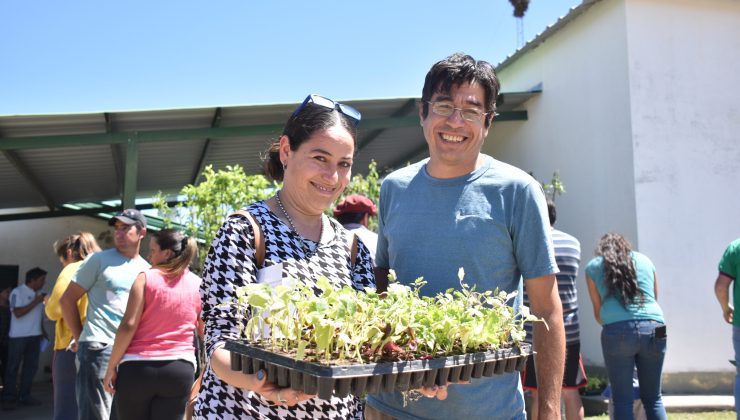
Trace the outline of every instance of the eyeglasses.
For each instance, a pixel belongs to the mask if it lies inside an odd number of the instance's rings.
[[[348,105],[336,102],[328,98],[319,95],[309,94],[300,106],[296,109],[292,115],[293,117],[298,114],[310,103],[332,110],[337,109],[343,114],[353,120],[355,126],[358,126],[361,119],[361,113],[356,109]]]
[[[450,102],[427,101],[423,101],[431,105],[431,109],[434,114],[445,117],[449,117],[453,114],[455,110],[459,110],[463,119],[470,122],[479,122],[482,118],[491,113],[492,112],[483,112],[475,108],[456,108]]]

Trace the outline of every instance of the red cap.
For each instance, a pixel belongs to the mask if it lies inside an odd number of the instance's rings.
[[[338,205],[334,208],[333,213],[335,217],[345,213],[367,213],[372,216],[376,215],[377,211],[376,205],[368,198],[362,195],[349,195],[340,201]]]

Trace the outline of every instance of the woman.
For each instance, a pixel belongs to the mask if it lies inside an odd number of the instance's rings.
[[[101,250],[92,234],[88,232],[80,232],[54,243],[54,250],[61,263],[63,268],[46,303],[45,310],[47,316],[51,321],[56,321],[54,349],[52,365],[53,394],[54,398],[54,419],[72,419],[78,417],[75,382],[76,378],[75,353],[76,347],[71,330],[62,317],[61,307],[59,301],[77,270],[88,255]],[[77,301],[81,322],[84,323],[88,301],[87,294]]]
[[[591,260],[586,267],[586,277],[596,319],[603,327],[601,338],[602,350],[612,391],[615,419],[633,419],[633,373],[636,366],[640,389],[640,398],[644,406],[648,419],[667,419],[661,396],[661,376],[666,347],[666,329],[661,308],[657,302],[658,287],[654,264],[644,255],[631,249],[629,242],[619,234],[609,233],[601,238],[596,251],[597,257]]]
[[[246,321],[235,316],[232,304],[235,300],[235,290],[246,284],[260,281],[277,282],[290,278],[312,284],[323,275],[338,286],[349,285],[359,290],[374,286],[370,253],[359,241],[356,262],[352,264],[350,236],[339,223],[323,214],[340,195],[350,181],[351,169],[356,143],[356,126],[360,118],[360,113],[350,107],[316,95],[310,95],[288,120],[281,137],[272,144],[265,159],[265,170],[272,179],[283,182],[283,187],[270,199],[251,204],[246,209],[260,226],[264,237],[265,259],[261,271],[255,265],[254,232],[245,217],[230,217],[220,229],[205,262],[202,293],[207,367],[195,410],[196,417],[214,419],[299,419],[360,418],[362,413],[359,399],[352,395],[324,400],[289,389],[281,389],[267,380],[264,370],[252,375],[230,370],[229,351],[223,349],[224,341],[240,338],[240,328]]]
[[[153,234],[149,244],[149,258],[152,268],[138,275],[130,291],[127,307],[117,332],[104,381],[104,385],[107,392],[116,394],[118,419],[163,419],[182,420],[193,381],[196,364],[193,339],[201,307],[199,292],[201,279],[187,269],[197,253],[196,240],[174,229],[164,229]]]

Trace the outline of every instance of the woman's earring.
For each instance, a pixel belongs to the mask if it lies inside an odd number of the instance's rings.
[[[287,163],[283,163],[283,164],[282,166],[284,171],[287,170]]]

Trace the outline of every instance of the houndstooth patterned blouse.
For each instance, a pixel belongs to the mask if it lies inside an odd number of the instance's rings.
[[[265,244],[265,267],[282,263],[282,276],[315,283],[316,277],[325,276],[338,286],[349,285],[358,290],[375,286],[370,253],[360,240],[355,265],[351,263],[350,248],[344,228],[337,221],[324,217],[325,230],[333,232],[333,236],[325,233],[320,244],[304,239],[273,214],[263,200],[246,207],[262,228]],[[239,287],[256,281],[255,252],[253,246],[254,236],[249,222],[240,215],[228,219],[218,232],[205,261],[201,291],[203,306],[202,314],[205,325],[205,347],[208,360],[216,347],[221,345],[226,340],[239,338],[240,322],[229,307],[221,304],[235,301],[235,292]],[[234,387],[220,380],[207,365],[195,410],[195,418],[220,419],[362,419],[362,407],[358,398],[352,395],[340,398],[334,396],[329,400],[322,400],[317,397],[292,407],[275,406],[258,394]],[[306,258],[306,247],[310,250],[310,258]]]

